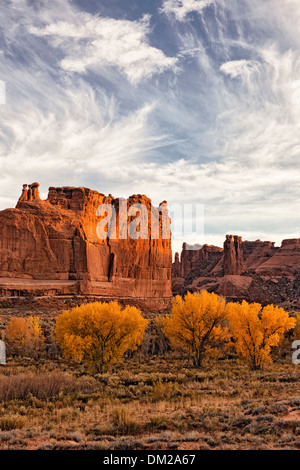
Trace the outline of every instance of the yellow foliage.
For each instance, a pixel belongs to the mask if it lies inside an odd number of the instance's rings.
[[[237,354],[247,360],[253,369],[260,369],[264,365],[272,362],[270,354],[273,347],[277,346],[283,338],[285,331],[293,329],[296,323],[296,319],[289,317],[288,313],[283,309],[273,305],[268,305],[263,308],[260,304],[256,303],[249,304],[245,300],[241,304],[235,303],[228,303],[226,309],[228,316],[233,341],[232,345],[235,347]]]
[[[28,316],[28,318],[18,317],[12,317],[6,327],[5,336],[8,346],[12,354],[25,355],[37,357],[44,343],[44,336],[43,336],[40,324],[39,317]]]
[[[116,302],[102,303],[96,302],[76,307],[68,311],[64,311],[56,320],[56,339],[61,345],[63,349],[65,357],[79,362],[84,361],[91,371],[97,370],[101,372],[109,367],[109,366],[122,360],[124,353],[128,350],[135,350],[141,344],[148,321],[142,317],[140,310],[134,307],[127,306],[122,310],[121,306]]]
[[[174,348],[178,348],[188,352],[193,361],[195,367],[200,367],[205,357],[212,355],[216,351],[215,347],[228,337],[228,331],[222,325],[226,315],[225,306],[225,300],[213,293],[202,290],[200,293],[189,293],[183,298],[177,295],[173,303],[171,316],[157,320],[162,326],[164,333]]]

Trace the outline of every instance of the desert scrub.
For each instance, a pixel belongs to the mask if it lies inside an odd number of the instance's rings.
[[[125,360],[122,365],[115,365],[112,373],[101,374],[91,377],[68,362],[47,360],[42,363],[22,358],[0,369],[0,381],[10,380],[0,404],[0,415],[5,430],[0,430],[0,448],[45,448],[49,449],[70,448],[78,449],[97,448],[107,449],[116,448],[134,448],[138,446],[155,449],[195,449],[200,447],[210,449],[295,448],[299,439],[299,422],[297,418],[300,402],[296,379],[299,375],[298,370],[290,361],[269,365],[265,371],[251,371],[247,364],[235,359],[210,362],[210,367],[200,370],[189,368],[186,359],[172,352],[163,358],[158,357],[140,361],[137,356]],[[61,377],[58,388],[45,387],[43,380],[33,388],[30,383],[47,377],[51,384],[56,374]],[[264,389],[264,395],[256,396],[259,387]]]
[[[71,374],[58,371],[53,372],[35,373],[21,373],[17,375],[0,376],[0,401],[6,401],[20,399],[26,399],[31,396],[39,398],[50,398],[59,396],[62,393],[71,393],[83,391],[90,391],[95,389],[95,383],[92,378],[87,378],[75,379]]]
[[[169,382],[165,382],[165,384],[160,378],[154,385],[153,387],[152,398],[153,401],[166,400],[173,400],[182,396],[182,392],[181,391],[178,383]]]
[[[8,414],[8,415],[0,417],[0,430],[3,431],[10,431],[14,429],[19,429],[25,426],[25,419],[22,417],[16,414],[17,415],[12,414]]]
[[[142,423],[133,417],[129,409],[123,406],[124,407],[116,407],[111,411],[110,419],[113,425],[114,431],[118,434],[136,434],[141,431],[142,427]]]

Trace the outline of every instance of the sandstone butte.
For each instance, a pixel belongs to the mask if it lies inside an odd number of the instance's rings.
[[[297,302],[300,297],[300,239],[293,239],[283,240],[280,247],[276,247],[274,242],[266,241],[243,241],[240,236],[227,235],[223,248],[206,245],[196,249],[184,243],[180,258],[177,252],[172,267],[172,288],[174,294],[184,294],[188,291],[194,292],[203,289],[223,295],[228,299],[239,301],[243,299],[264,304],[271,303]]]
[[[165,201],[157,208],[153,207],[150,199],[143,195],[133,195],[127,199],[127,207],[137,203],[142,204],[147,208],[149,219],[148,230],[149,234],[148,239],[120,239],[118,230],[116,239],[99,239],[95,230],[101,217],[97,216],[97,209],[100,204],[112,204],[116,210],[116,216],[118,220],[120,199],[105,195],[96,191],[81,187],[50,187],[47,199],[42,201],[39,194],[39,183],[34,183],[28,186],[24,184],[22,194],[15,208],[0,211],[0,296],[20,296],[28,293],[46,295],[72,294],[93,295],[108,298],[140,299],[156,301],[159,306],[170,303],[171,293],[171,271],[172,263],[171,240],[161,238],[162,212],[167,210]],[[156,214],[160,231],[157,240],[151,236],[151,209]],[[128,216],[127,225],[134,217]]]
[[[82,187],[50,187],[47,200],[40,200],[38,183],[23,186],[23,190],[15,209],[0,210],[0,296],[43,295],[81,295],[112,299],[137,300],[153,308],[162,309],[170,305],[172,293],[182,295],[189,291],[194,292],[204,288],[232,300],[245,300],[266,303],[298,302],[300,295],[300,239],[284,240],[279,248],[271,241],[243,241],[240,236],[227,235],[223,248],[209,245],[191,247],[184,242],[180,258],[177,252],[172,265],[171,239],[162,239],[162,214],[168,214],[165,200],[158,208],[153,207],[150,199],[143,195],[134,195],[125,200],[128,209],[134,204],[143,204],[148,214],[146,239],[120,239],[118,230],[116,239],[108,238],[102,241],[97,235],[96,227],[101,218],[97,214],[97,207],[102,204],[111,204],[116,210],[117,228],[121,199]],[[158,226],[153,226],[152,212],[157,215]],[[124,223],[128,226],[134,217],[128,216]],[[152,228],[159,233],[158,238],[152,237]]]

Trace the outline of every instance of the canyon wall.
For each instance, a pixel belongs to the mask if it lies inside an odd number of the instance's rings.
[[[243,241],[241,237],[234,235],[227,235],[222,248],[205,245],[196,249],[185,244],[184,243],[180,257],[177,252],[172,267],[172,285],[173,293],[182,295],[189,291],[193,292],[203,289],[223,295],[233,300],[239,300],[246,299],[250,301],[257,301],[263,303],[277,303],[297,301],[300,297],[300,239],[283,240],[280,247],[276,247],[274,242],[266,241]]]
[[[0,294],[5,295],[28,293],[65,294],[71,293],[96,295],[114,298],[142,298],[171,299],[171,271],[172,259],[170,238],[162,238],[162,216],[168,214],[165,200],[158,208],[153,207],[150,199],[143,195],[134,195],[126,199],[107,196],[91,189],[79,187],[50,187],[47,200],[40,200],[38,182],[28,186],[23,184],[22,194],[15,209],[7,209],[0,212]],[[109,233],[106,238],[99,238],[99,223],[106,218],[115,230],[115,234]],[[141,222],[136,231],[141,233],[134,239],[124,235],[135,217],[134,212]],[[113,208],[113,212],[97,213],[98,207],[104,204]],[[141,214],[135,211],[130,215],[130,209],[136,204],[142,205],[144,209]],[[124,204],[128,212],[125,219],[120,209]]]

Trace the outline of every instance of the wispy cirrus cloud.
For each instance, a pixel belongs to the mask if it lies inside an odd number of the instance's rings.
[[[3,104],[1,105],[5,104],[6,98],[6,85],[4,81],[0,80],[0,105]]]
[[[180,21],[184,21],[189,13],[198,12],[196,13],[202,12],[203,9],[215,2],[212,0],[164,0],[162,8],[161,7],[161,12],[165,13],[168,15],[174,15],[176,19]]]
[[[35,2],[23,0],[6,0],[0,30],[0,47],[4,51],[0,58],[0,77],[7,85],[7,104],[1,107],[0,125],[1,203],[2,209],[14,203],[24,182],[39,180],[43,197],[49,185],[83,185],[122,196],[142,192],[150,196],[155,204],[166,198],[169,203],[193,202],[205,205],[205,242],[222,244],[225,232],[240,233],[245,238],[271,239],[277,242],[282,238],[299,236],[300,106],[300,5],[298,1],[264,0],[216,0],[212,2],[196,0],[165,0],[159,10],[155,11],[154,3],[116,0],[108,6],[109,16],[103,14],[99,5],[106,2]]]
[[[66,2],[60,7],[60,2],[35,5],[24,0],[13,0],[13,8],[4,8],[2,28],[6,33],[5,53],[0,63],[0,76],[7,79],[7,104],[3,107],[0,119],[0,147],[1,185],[0,204],[2,208],[15,204],[22,184],[33,179],[40,181],[42,196],[46,196],[48,185],[84,185],[94,187],[105,192],[128,195],[128,180],[125,184],[124,176],[129,168],[146,160],[149,155],[168,144],[168,133],[159,131],[152,118],[158,97],[155,93],[145,93],[138,83],[146,83],[153,76],[168,70],[173,73],[177,59],[168,58],[162,51],[148,44],[149,16],[137,21],[115,20],[85,13]],[[113,182],[104,175],[116,175],[119,168],[121,173]],[[71,59],[75,50],[73,67],[63,62]],[[81,71],[74,63],[82,61]],[[85,54],[90,47],[96,54]],[[25,5],[27,14],[23,16]]]
[[[220,70],[220,71],[229,76],[232,78],[235,78],[239,76],[244,77],[250,77],[254,73],[258,71],[259,67],[260,64],[256,61],[250,60],[234,60],[225,63],[221,65]]]
[[[299,236],[300,225],[297,215],[300,209],[299,196],[300,144],[299,55],[299,36],[296,31],[299,25],[300,4],[291,0],[288,5],[281,2],[245,2],[216,0],[210,12],[204,8],[202,15],[191,16],[193,22],[181,20],[186,16],[178,16],[177,33],[182,60],[187,63],[193,62],[194,68],[189,68],[189,77],[185,79],[194,84],[193,91],[197,96],[198,110],[194,109],[192,102],[190,110],[193,114],[195,122],[198,114],[201,125],[206,117],[208,123],[207,127],[199,127],[199,146],[192,159],[187,156],[180,174],[186,174],[192,200],[204,201],[206,208],[206,241],[217,240],[218,227],[222,227],[218,243],[221,244],[224,232],[236,232],[250,239],[254,237],[274,240],[279,243],[280,238]]]
[[[53,46],[61,50],[65,57],[60,62],[61,67],[67,71],[83,73],[89,68],[101,73],[101,68],[109,66],[119,68],[133,85],[141,80],[150,78],[154,75],[162,73],[169,69],[176,71],[178,59],[174,57],[167,57],[160,49],[150,46],[147,39],[150,27],[150,16],[146,15],[138,21],[116,20],[112,18],[103,18],[85,13],[78,13],[74,22],[61,21],[49,24],[42,28],[31,26],[28,31],[33,35],[48,37]]]

